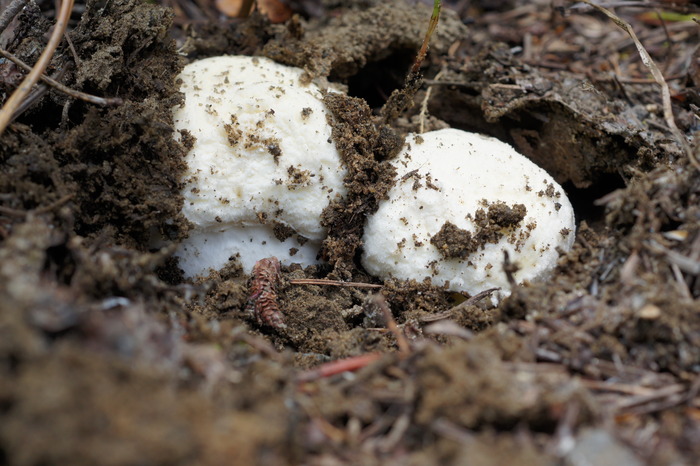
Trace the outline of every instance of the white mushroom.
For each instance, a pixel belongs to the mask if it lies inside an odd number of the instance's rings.
[[[418,135],[410,135],[400,155],[392,162],[398,172],[396,185],[389,191],[389,199],[382,202],[377,212],[369,217],[365,228],[362,264],[366,270],[377,277],[422,280],[429,276],[433,284],[472,294],[494,287],[502,288],[502,294],[509,294],[509,284],[503,268],[504,250],[508,252],[510,260],[520,266],[514,277],[517,282],[545,278],[556,264],[560,250],[569,250],[573,244],[575,224],[572,206],[560,186],[544,171],[505,143],[490,137],[453,129],[445,129]]]
[[[173,109],[176,129],[194,137],[186,162],[183,215],[195,226],[177,251],[185,276],[192,277],[223,266],[231,256],[239,255],[244,268],[248,273],[258,259],[275,255],[284,263],[298,262],[305,265],[315,263],[318,250],[327,233],[320,223],[321,212],[335,197],[345,194],[343,182],[345,170],[331,137],[331,129],[319,85],[303,81],[303,70],[277,64],[267,59],[231,56],[210,58],[189,64],[181,74],[181,90],[185,95],[184,105]],[[192,139],[183,135],[182,139],[185,144]]]

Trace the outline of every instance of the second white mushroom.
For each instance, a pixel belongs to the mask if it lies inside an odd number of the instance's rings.
[[[363,267],[369,272],[381,278],[415,279],[419,281],[430,278],[433,284],[473,294],[498,286],[508,295],[510,285],[503,269],[504,250],[519,268],[513,276],[517,282],[544,278],[556,265],[560,250],[567,251],[573,245],[575,224],[573,209],[562,188],[544,171],[505,143],[490,137],[453,129],[446,129],[408,137],[403,150],[393,164],[398,172],[396,185],[389,191],[389,197],[367,221],[364,237]]]

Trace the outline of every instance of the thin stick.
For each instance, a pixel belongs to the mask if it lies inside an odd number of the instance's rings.
[[[394,90],[385,103],[380,112],[384,125],[396,119],[402,112],[411,107],[414,103],[413,99],[416,93],[423,85],[423,78],[420,72],[420,68],[427,53],[429,41],[438,23],[441,4],[441,0],[434,0],[434,6],[427,32],[413,65],[411,69],[407,74],[403,88]]]
[[[249,17],[252,11],[255,4],[255,0],[243,0],[239,11],[239,17],[241,18],[245,18]]]
[[[70,88],[53,79],[45,74],[41,74],[41,80],[60,91],[72,97],[91,103],[102,106],[117,106],[123,104],[123,100],[119,98],[104,98],[84,93]],[[4,49],[0,48],[0,54],[26,71],[31,71],[32,67],[25,63],[17,57]]]
[[[73,56],[75,63],[79,68],[81,64],[81,61],[76,50],[72,40],[70,39],[70,35],[67,33],[65,33],[64,36],[67,43],[68,44]]]
[[[14,0],[5,10],[0,17],[0,35],[6,29],[14,18],[24,7],[29,0]]]
[[[425,96],[421,105],[421,109],[419,115],[419,119],[420,123],[419,128],[419,134],[424,133],[426,116],[428,112],[428,104],[432,94],[433,86],[428,84]],[[433,81],[437,82],[443,75],[444,67],[436,75]]]
[[[73,0],[63,0],[57,20],[54,29],[46,47],[31,71],[6,102],[0,110],[0,136],[9,124],[16,109],[37,82],[49,64],[53,56],[56,49],[61,41],[69,19],[73,6]]]
[[[408,405],[403,407],[404,412],[399,416],[386,436],[379,441],[379,448],[381,452],[388,453],[394,450],[398,444],[404,437],[411,424],[411,409]]]
[[[686,256],[673,250],[670,250],[654,240],[650,240],[644,244],[653,252],[663,254],[665,255],[667,260],[670,264],[678,266],[683,271],[692,275],[700,275],[700,261],[694,259]]]
[[[626,7],[629,8],[633,7],[656,8],[660,8],[662,7],[667,10],[684,12],[689,13],[693,12],[696,10],[690,6],[685,4],[687,2],[675,2],[676,4],[664,0],[661,2],[650,2],[649,0],[639,1],[622,0],[617,2],[607,2],[602,5],[608,8]],[[575,5],[571,7],[572,10],[584,8],[580,5]]]
[[[0,206],[0,214],[7,216],[18,217],[25,217],[27,214],[27,212],[20,210],[7,207],[3,206]]]
[[[325,363],[315,368],[302,372],[297,378],[297,382],[309,382],[321,378],[327,377],[349,371],[354,371],[362,368],[381,358],[383,353],[373,352]]]
[[[655,389],[634,384],[617,383],[586,379],[581,379],[581,383],[590,390],[621,393],[626,395],[645,396],[655,393]]]
[[[384,297],[380,294],[376,294],[372,299],[374,303],[379,307],[383,314],[387,328],[394,336],[397,342],[399,349],[399,353],[404,357],[409,355],[411,351],[407,338],[398,326]]]
[[[75,195],[73,194],[67,194],[50,204],[31,210],[25,211],[2,206],[0,206],[0,213],[8,216],[19,217],[25,217],[30,214],[41,214],[49,212],[71,200]]]
[[[424,40],[411,69],[411,74],[417,74],[420,70],[420,68],[427,54],[430,39],[438,24],[441,7],[441,0],[434,0],[433,9],[428,28]]]
[[[671,384],[663,387],[646,394],[634,396],[622,400],[616,407],[617,410],[624,410],[646,404],[676,395],[682,394],[687,388],[682,384]]]
[[[299,285],[314,285],[346,287],[365,288],[382,288],[382,285],[372,284],[357,282],[345,282],[333,280],[319,279],[292,279],[288,281],[290,284]]]
[[[663,109],[665,122],[669,129],[676,139],[685,153],[690,163],[700,172],[700,163],[696,158],[690,145],[675,123],[675,119],[672,111],[670,90],[666,81],[662,73],[640,41],[630,24],[620,18],[612,12],[587,0],[581,0],[585,3],[603,13],[628,34],[634,43],[643,63],[650,71],[652,75],[661,88]]]
[[[35,86],[32,90],[17,107],[13,113],[12,117],[9,121],[13,121],[38,101],[48,92],[49,86],[43,83],[42,83]]]
[[[52,203],[42,207],[37,208],[32,212],[35,214],[41,214],[49,212],[71,200],[76,194],[71,193],[63,196],[57,200]]]
[[[472,296],[461,303],[445,311],[420,318],[420,322],[432,322],[452,317],[455,313],[463,311],[469,306],[473,305],[480,301],[494,292],[500,290],[500,288],[491,288],[480,292],[473,296]]]

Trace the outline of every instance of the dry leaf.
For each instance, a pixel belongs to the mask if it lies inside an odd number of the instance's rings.
[[[257,0],[253,8],[258,8],[261,13],[267,16],[272,23],[281,23],[286,21],[291,17],[292,13],[290,7],[279,0]],[[230,17],[240,18],[245,16],[249,12],[243,11],[247,0],[216,0],[216,8],[222,13]]]

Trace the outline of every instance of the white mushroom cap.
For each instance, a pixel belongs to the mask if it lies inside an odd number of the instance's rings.
[[[185,95],[185,104],[173,110],[176,129],[188,131],[196,139],[186,158],[188,167],[185,178],[183,215],[195,226],[177,253],[186,276],[194,276],[223,266],[231,255],[239,255],[245,270],[250,271],[257,260],[274,255],[284,263],[300,262],[304,264],[315,263],[315,256],[327,232],[320,224],[321,211],[336,197],[345,194],[343,182],[345,174],[338,151],[331,139],[331,128],[327,121],[328,113],[321,99],[322,93],[317,85],[300,81],[303,70],[283,66],[262,58],[240,57],[215,57],[191,63],[181,73],[181,90]],[[287,230],[283,237],[294,234],[283,243],[277,238],[273,229],[281,230]]]
[[[448,290],[475,293],[499,286],[505,295],[509,293],[509,284],[502,266],[505,250],[520,269],[513,275],[517,282],[543,278],[556,264],[559,255],[557,249],[569,250],[573,244],[575,226],[573,209],[561,187],[544,171],[505,143],[490,137],[453,129],[444,129],[419,135],[409,135],[402,151],[392,163],[397,169],[397,184],[389,191],[389,199],[382,202],[377,212],[368,218],[363,238],[364,248],[362,263],[366,270],[377,277],[422,280],[428,276],[434,285],[448,285]]]
[[[204,86],[217,87],[222,90],[226,86],[242,86],[257,83],[273,83],[281,85],[303,86],[302,78],[304,74],[304,70],[279,64],[270,59],[263,57],[237,56],[216,56],[195,61],[187,65],[179,76],[182,81],[181,90],[186,93],[197,85],[202,90]]]

